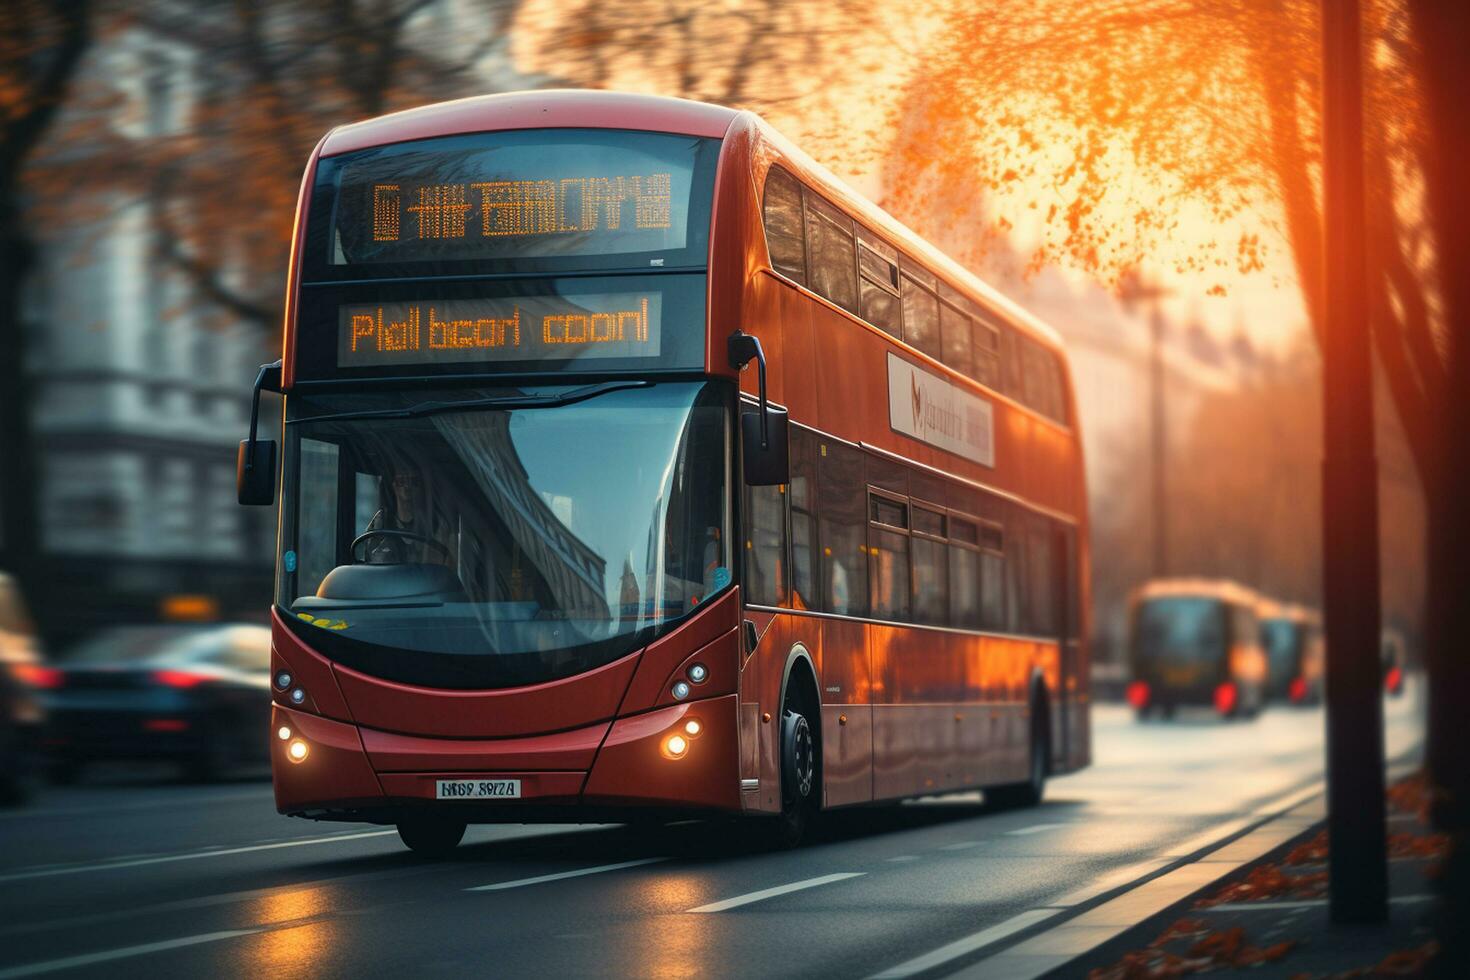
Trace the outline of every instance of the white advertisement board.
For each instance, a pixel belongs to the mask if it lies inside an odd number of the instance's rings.
[[[917,366],[890,352],[887,359],[890,427],[900,433],[989,467],[995,467],[993,404]]]

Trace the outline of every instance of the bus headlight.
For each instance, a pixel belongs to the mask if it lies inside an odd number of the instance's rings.
[[[289,697],[292,703],[298,705],[304,702],[306,695],[304,689],[298,687],[291,690]]]
[[[306,759],[309,753],[309,747],[305,740],[297,738],[290,741],[287,747],[287,757],[294,763],[301,763]]]
[[[688,697],[691,688],[687,682],[680,680],[673,685],[671,693],[676,700],[682,700]]]
[[[696,737],[702,732],[702,724],[696,719],[689,719],[684,725],[684,730],[687,736],[691,738]]]
[[[688,668],[688,675],[690,680],[696,684],[701,683],[708,677],[708,669],[702,664],[697,663]]]
[[[292,733],[290,727],[282,726],[277,729],[277,738],[284,741],[290,740]]]
[[[665,755],[672,759],[681,759],[687,752],[689,743],[683,735],[674,734],[665,739],[663,747]]]

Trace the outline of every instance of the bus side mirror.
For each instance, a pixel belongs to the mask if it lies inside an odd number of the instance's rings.
[[[239,505],[269,506],[275,502],[275,484],[277,443],[273,440],[247,440],[240,441],[237,458],[237,492]]]
[[[262,389],[281,393],[281,373],[282,362],[278,361],[261,366],[253,387],[251,412],[248,438],[240,443],[237,455],[237,498],[240,505],[268,506],[274,503],[275,497],[276,444],[274,440],[257,440],[260,396]]]
[[[766,425],[763,439],[760,410],[741,412],[741,427],[743,470],[745,483],[752,486],[769,486],[789,483],[788,416],[786,410],[768,406],[765,411]]]

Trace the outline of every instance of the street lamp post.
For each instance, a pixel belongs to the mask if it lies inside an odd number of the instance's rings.
[[[1330,915],[1338,923],[1381,922],[1388,917],[1381,676],[1378,511],[1369,336],[1363,174],[1361,41],[1358,0],[1322,0],[1325,276],[1326,322],[1322,346],[1324,372],[1323,585],[1326,638],[1327,771]]]

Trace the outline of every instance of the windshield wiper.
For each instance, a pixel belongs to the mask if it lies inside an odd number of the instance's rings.
[[[629,379],[588,385],[557,394],[543,395],[513,395],[474,399],[427,401],[408,407],[331,414],[288,420],[287,424],[373,418],[408,418],[447,412],[481,408],[520,409],[556,407],[587,400],[613,391],[653,386],[651,381]]]

